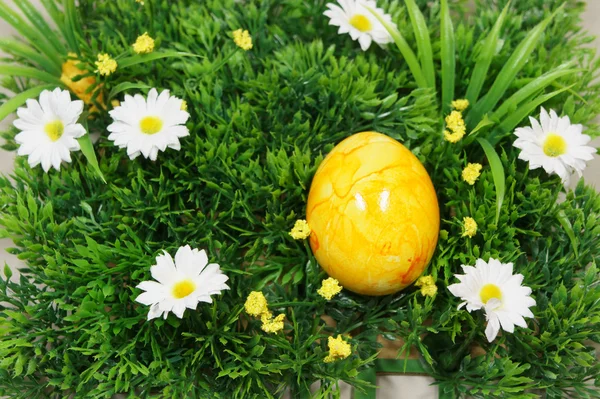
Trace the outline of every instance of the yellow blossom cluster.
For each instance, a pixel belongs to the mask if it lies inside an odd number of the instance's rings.
[[[466,99],[459,99],[458,100],[454,100],[451,104],[453,109],[458,110],[456,111],[462,112],[468,108],[469,106],[469,101]]]
[[[252,42],[252,38],[247,30],[237,29],[237,30],[233,32],[233,38],[236,45],[246,51],[250,50],[253,46]]]
[[[419,278],[415,284],[415,286],[420,287],[420,291],[422,295],[432,297],[436,294],[438,289],[435,283],[433,276],[429,275],[427,276],[423,276]]]
[[[311,233],[311,230],[306,220],[297,220],[295,223],[294,227],[292,229],[289,234],[293,238],[297,240],[301,240],[305,239],[309,237]]]
[[[113,73],[117,68],[117,62],[106,53],[100,53],[97,57],[98,61],[94,62],[97,67],[96,73],[97,71],[102,75],[107,76]]]
[[[330,300],[341,291],[343,287],[340,285],[338,280],[330,277],[322,281],[322,286],[316,291],[319,295],[328,300]]]
[[[464,217],[463,220],[463,231],[464,229],[462,236],[465,237],[472,237],[477,233],[477,229],[478,227],[476,222],[473,218],[469,217]]]
[[[324,362],[329,363],[334,362],[334,361],[347,358],[351,353],[351,345],[342,338],[339,334],[337,337],[338,338],[328,337],[328,342],[329,354],[325,357]]]
[[[246,313],[254,317],[258,317],[267,312],[268,312],[268,305],[267,301],[262,292],[258,291],[252,291],[248,296],[244,306]]]
[[[285,314],[280,314],[273,319],[271,312],[269,312],[262,315],[261,318],[262,324],[261,329],[268,333],[276,333],[284,329],[284,324]]]
[[[284,329],[284,323],[285,315],[281,314],[273,318],[272,314],[268,309],[268,302],[264,295],[259,291],[252,291],[248,296],[244,305],[245,310],[248,315],[255,317],[260,317],[262,324],[261,329],[268,333],[276,333]]]
[[[140,54],[146,54],[150,53],[154,51],[155,43],[154,39],[149,36],[147,32],[142,35],[138,36],[135,43],[133,45],[133,49],[135,53]]]
[[[180,108],[182,111],[186,111],[188,110],[188,106],[186,101],[184,100],[183,100]]]
[[[463,169],[462,173],[462,177],[464,181],[471,185],[475,185],[474,184],[479,177],[481,173],[482,165],[478,163],[468,163],[468,165]]]
[[[444,133],[444,138],[451,143],[455,143],[461,140],[466,133],[466,126],[462,116],[462,112],[454,110],[445,119],[447,129]]]

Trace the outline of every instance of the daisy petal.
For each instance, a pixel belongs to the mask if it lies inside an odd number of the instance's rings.
[[[490,343],[496,338],[498,333],[500,329],[500,327],[498,319],[494,318],[489,320],[485,330],[486,337]]]
[[[162,313],[162,311],[160,309],[158,304],[153,304],[150,309],[147,316],[147,320],[152,320],[152,319],[160,317],[160,316]]]

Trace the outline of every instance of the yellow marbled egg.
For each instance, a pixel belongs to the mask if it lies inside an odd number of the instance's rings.
[[[428,173],[418,159],[404,146],[390,137],[374,132],[362,132],[349,137],[336,146],[327,156],[317,170],[310,189],[306,213],[308,223],[312,230],[310,245],[318,262],[330,276],[338,279],[343,287],[357,293],[367,295],[384,295],[394,293],[408,286],[420,276],[431,259],[437,244],[439,229],[439,208],[435,191]]]

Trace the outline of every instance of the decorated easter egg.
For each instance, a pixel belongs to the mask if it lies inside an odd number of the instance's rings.
[[[419,277],[431,259],[437,244],[439,229],[439,208],[435,191],[429,175],[419,160],[404,146],[388,136],[374,132],[364,132],[353,135],[341,142],[328,154],[319,167],[313,179],[309,194],[306,213],[308,223],[311,229],[310,246],[318,262],[330,276],[337,279],[343,287],[357,293],[367,295],[384,295],[394,293],[407,287]]]

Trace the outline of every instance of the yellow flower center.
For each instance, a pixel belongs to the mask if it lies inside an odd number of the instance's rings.
[[[556,134],[552,133],[547,136],[543,146],[543,150],[546,155],[550,157],[557,157],[561,155],[565,154],[567,148],[567,144],[565,140],[560,136]]]
[[[140,122],[140,128],[142,132],[146,134],[151,135],[158,133],[162,129],[163,123],[161,119],[157,117],[153,116],[148,116],[143,118]]]
[[[362,32],[366,32],[371,30],[372,29],[372,25],[369,19],[365,16],[360,14],[355,14],[350,20],[350,24],[357,29]]]
[[[184,298],[191,294],[195,290],[196,286],[195,285],[191,280],[187,279],[179,282],[175,284],[172,290],[172,293],[175,298],[180,299]]]
[[[61,138],[64,132],[64,124],[59,120],[54,120],[56,121],[49,122],[45,125],[44,129],[51,141],[55,142]]]
[[[497,299],[501,300],[502,296],[502,293],[500,289],[497,285],[493,284],[485,284],[480,291],[480,297],[482,301],[485,305],[489,300],[493,299]]]

